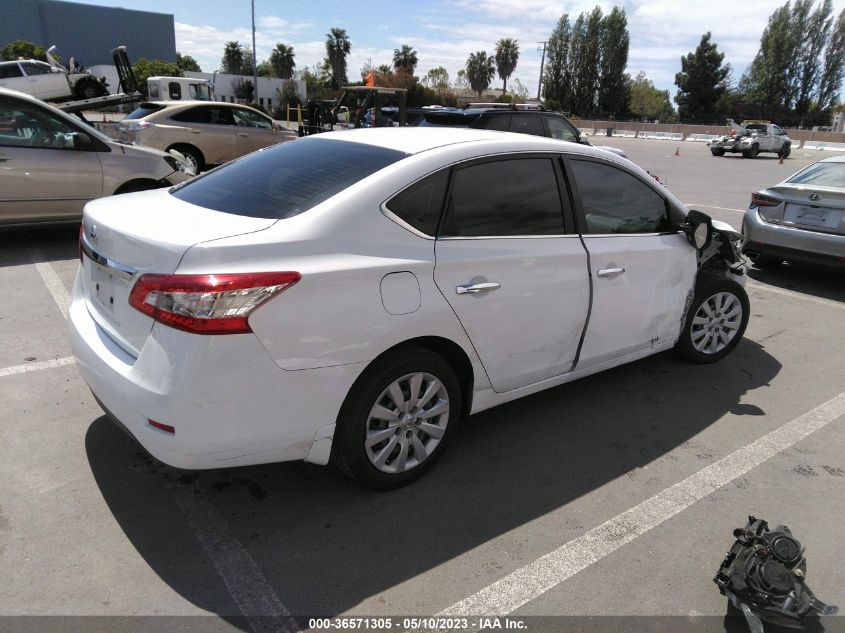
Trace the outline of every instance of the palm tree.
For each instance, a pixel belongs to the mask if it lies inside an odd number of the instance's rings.
[[[394,69],[398,72],[403,71],[409,75],[413,75],[416,66],[418,62],[417,52],[410,46],[406,45],[402,45],[401,49],[394,49],[393,64]]]
[[[331,69],[332,78],[331,82],[334,89],[338,89],[342,84],[347,82],[346,71],[346,58],[351,50],[351,43],[344,29],[332,27],[325,43],[327,56],[327,61]]]
[[[274,76],[284,79],[290,79],[296,66],[294,58],[294,50],[292,46],[281,43],[277,43],[275,47],[272,51],[269,60]]]
[[[517,65],[519,54],[519,49],[518,42],[512,38],[503,38],[497,42],[495,50],[495,61],[498,74],[503,81],[503,92],[506,92],[507,79],[512,75]]]
[[[243,70],[245,62],[245,51],[242,45],[236,41],[231,41],[226,43],[221,63],[221,70],[223,73],[239,75]]]
[[[496,73],[495,64],[495,60],[493,56],[488,56],[485,51],[478,51],[470,55],[466,63],[466,76],[471,88],[480,97],[483,91],[487,89]]]

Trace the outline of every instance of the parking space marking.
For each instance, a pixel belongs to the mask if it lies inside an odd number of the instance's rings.
[[[845,303],[840,302],[833,300],[814,296],[795,291],[788,290],[762,283],[748,278],[746,281],[746,286],[752,289],[770,292],[823,305],[840,309],[845,309]]]
[[[29,249],[29,254],[38,271],[65,320],[67,317],[70,300],[68,291],[67,291],[50,263],[45,258],[42,252],[37,249]]]
[[[742,213],[744,214],[745,210],[741,209],[729,208],[722,207],[710,205],[690,203],[683,203],[687,207],[700,207],[712,209],[730,211]]]
[[[28,363],[4,368],[0,368],[0,377],[19,374],[57,367],[74,363],[74,357],[63,357],[61,358],[45,361]]]
[[[597,562],[638,537],[668,520],[726,484],[740,477],[759,465],[845,414],[845,391],[812,410],[776,429],[613,518],[553,551],[518,569],[485,588],[440,612],[438,616],[469,616],[474,615],[505,616]]]
[[[204,551],[224,583],[233,600],[246,618],[253,633],[295,633],[300,629],[255,561],[243,546],[224,519],[204,494],[195,495],[192,487],[182,484],[171,484],[170,492]]]

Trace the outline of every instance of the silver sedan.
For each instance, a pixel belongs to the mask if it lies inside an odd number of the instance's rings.
[[[787,260],[845,267],[845,156],[835,156],[813,164],[774,186],[752,194],[751,201],[743,219],[742,232],[746,240],[743,252],[749,256],[758,268],[775,267]]]

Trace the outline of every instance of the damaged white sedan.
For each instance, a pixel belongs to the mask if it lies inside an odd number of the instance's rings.
[[[462,416],[674,347],[692,361],[708,363],[726,356],[740,342],[750,314],[736,232],[690,211],[634,163],[599,149],[526,135],[472,130],[402,128],[322,134],[267,148],[171,189],[95,201],[86,206],[81,236],[81,261],[69,313],[70,339],[82,374],[106,411],[159,460],[181,468],[212,468],[302,459],[323,465],[331,459],[360,482],[383,489],[404,485],[424,473],[444,450]]]

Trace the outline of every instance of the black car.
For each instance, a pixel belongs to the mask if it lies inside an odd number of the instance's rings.
[[[470,108],[464,109],[445,108],[441,109],[423,109],[408,111],[408,124],[423,127],[447,127],[451,126],[514,132],[541,136],[588,145],[592,145],[568,119],[559,113],[541,110],[524,110],[505,108]],[[602,148],[622,156],[626,156],[621,149],[602,146]]]

